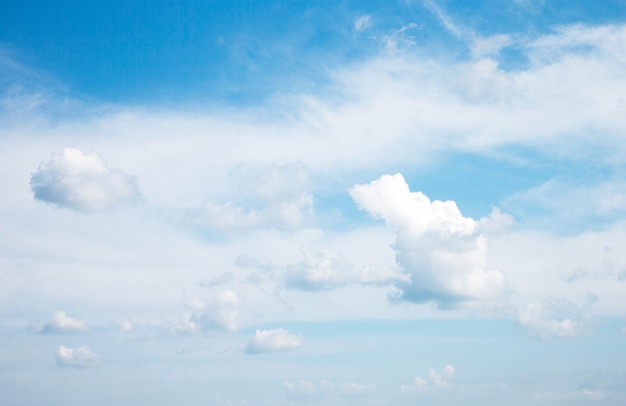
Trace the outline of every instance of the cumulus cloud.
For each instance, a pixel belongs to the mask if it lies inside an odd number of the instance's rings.
[[[63,346],[59,346],[56,355],[56,360],[57,366],[62,367],[85,368],[96,366],[100,363],[100,357],[95,353],[90,350],[87,346],[83,346],[74,348],[70,348]]]
[[[196,297],[190,298],[187,302],[187,306],[192,310],[192,314],[184,319],[175,329],[179,332],[195,332],[204,330],[221,329],[229,331],[237,331],[237,326],[238,308],[239,302],[238,298],[234,291],[230,290],[224,290],[211,296],[208,300],[204,301]]]
[[[136,200],[139,196],[139,190],[135,178],[118,169],[109,167],[105,160],[95,152],[84,152],[79,149],[71,148],[65,148],[62,153],[53,153],[50,161],[40,164],[38,170],[32,175],[30,183],[35,199],[62,207],[87,212],[108,210],[122,203]]]
[[[238,193],[248,205],[239,205],[234,202],[219,203],[213,202],[206,203],[202,209],[189,212],[200,225],[222,232],[235,232],[253,228],[269,227],[284,230],[293,230],[306,225],[313,213],[313,196],[308,190],[308,176],[303,165],[299,163],[292,163],[259,168],[240,166],[231,172],[231,182]]]
[[[416,376],[413,384],[400,386],[403,392],[409,392],[415,390],[426,391],[435,388],[447,388],[450,386],[450,382],[453,378],[455,373],[455,368],[451,365],[446,365],[439,372],[433,369],[430,370],[427,378],[423,378],[420,376]]]
[[[463,217],[453,201],[430,201],[427,196],[419,192],[411,192],[408,185],[401,174],[383,176],[368,184],[354,186],[348,191],[360,209],[368,212],[372,217],[382,219],[396,230],[397,236],[395,246],[397,263],[411,279],[407,282],[400,281],[395,284],[399,290],[393,298],[418,303],[433,301],[441,307],[453,306],[461,302],[496,296],[504,286],[504,278],[499,271],[486,269],[487,242],[485,236],[481,234],[479,225],[471,218]]]
[[[73,333],[84,332],[88,330],[87,324],[85,321],[69,317],[62,311],[55,311],[53,314],[52,319],[44,324],[40,331],[43,334],[69,334]]]
[[[302,344],[302,338],[298,335],[292,334],[281,328],[275,329],[261,330],[257,329],[255,335],[250,340],[244,351],[249,354],[255,354],[269,352],[274,352],[294,349],[300,347]]]

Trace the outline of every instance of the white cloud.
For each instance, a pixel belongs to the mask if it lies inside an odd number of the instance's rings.
[[[40,332],[44,334],[52,333],[57,334],[65,334],[83,332],[87,331],[88,327],[85,321],[69,317],[62,311],[55,311],[51,320],[45,323]]]
[[[311,221],[313,213],[313,196],[308,190],[308,176],[303,165],[299,163],[276,165],[261,168],[245,166],[239,166],[230,173],[231,182],[238,194],[244,201],[248,201],[248,207],[241,206],[233,202],[220,203],[212,202],[207,202],[202,209],[190,211],[191,217],[201,225],[222,232],[235,232],[253,228],[268,227],[284,230],[291,230],[299,228]]]
[[[120,318],[122,319],[117,319],[113,321],[117,331],[123,333],[128,333],[133,331],[136,329],[136,325],[130,320],[126,318]]]
[[[355,31],[360,32],[364,31],[372,27],[371,16],[369,15],[363,15],[356,19],[354,23],[354,27]]]
[[[292,334],[281,328],[275,329],[261,330],[257,329],[254,336],[250,340],[244,351],[249,354],[253,354],[269,352],[274,352],[294,349],[300,347],[302,344],[302,338],[298,335]]]
[[[62,153],[53,153],[50,161],[39,165],[38,170],[32,175],[30,183],[35,199],[60,206],[87,212],[108,210],[122,203],[136,200],[139,196],[139,191],[135,179],[119,169],[109,167],[104,159],[95,152],[87,153],[75,148],[65,148]]]
[[[341,388],[342,393],[346,395],[356,396],[359,395],[367,395],[376,390],[376,385],[372,384],[363,384],[352,382],[347,382],[342,385]]]
[[[548,301],[544,304],[537,302],[529,303],[518,310],[517,320],[520,325],[532,334],[541,339],[563,338],[572,337],[580,334],[585,331],[585,326],[582,319],[581,310],[569,301],[562,300],[557,302],[553,301]],[[549,313],[564,314],[570,315],[570,317],[550,317]]]
[[[430,370],[427,378],[423,378],[420,376],[416,376],[414,380],[414,384],[401,386],[401,392],[410,392],[415,390],[424,391],[439,388],[448,388],[450,385],[450,381],[454,378],[455,368],[451,365],[446,365],[439,372],[433,369]]]
[[[192,310],[192,314],[184,319],[175,329],[179,332],[196,332],[202,330],[221,329],[229,331],[236,331],[238,327],[237,323],[239,300],[234,291],[230,290],[223,290],[212,295],[208,300],[204,301],[199,298],[195,297],[189,299],[186,304]]]
[[[504,279],[500,271],[486,269],[487,240],[479,231],[478,225],[473,219],[463,217],[453,201],[430,201],[423,193],[411,191],[401,174],[383,176],[368,184],[354,186],[349,192],[353,199],[360,209],[368,212],[372,217],[382,219],[398,233],[395,246],[397,263],[411,278],[409,282],[400,282],[396,284],[399,289],[398,298],[417,303],[432,301],[443,307],[457,304],[464,301],[496,296],[504,286]]]
[[[320,399],[325,398],[333,394],[335,390],[335,385],[329,381],[323,380],[319,381],[317,384],[309,380],[301,380],[295,383],[293,383],[288,381],[283,384],[287,397],[293,400],[303,400]]]
[[[88,347],[84,346],[74,348],[70,348],[63,346],[59,346],[56,355],[56,364],[60,367],[86,368],[95,366],[100,363],[100,359],[98,355],[90,350]]]
[[[285,276],[286,287],[307,291],[331,290],[351,284],[374,285],[386,285],[404,278],[398,270],[380,265],[373,265],[357,267],[338,252],[328,248],[315,252],[303,251],[304,260],[286,267]]]

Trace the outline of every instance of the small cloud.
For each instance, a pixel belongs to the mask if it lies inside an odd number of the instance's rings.
[[[413,384],[403,385],[401,387],[401,392],[410,392],[415,390],[424,391],[439,388],[448,388],[450,385],[450,381],[454,378],[455,372],[455,368],[451,365],[446,365],[439,372],[433,369],[430,370],[427,378],[423,378],[420,376],[416,376]]]
[[[328,249],[312,253],[306,251],[302,254],[306,258],[298,263],[287,266],[285,278],[287,287],[305,291],[317,291],[338,289],[349,284],[374,285],[387,285],[395,281],[404,279],[397,268],[382,266],[365,266],[358,268],[339,253]]]
[[[100,363],[100,358],[95,352],[90,351],[88,347],[84,346],[74,348],[70,348],[63,346],[59,346],[56,355],[56,364],[60,367],[71,367],[81,369],[95,366]]]
[[[129,319],[123,318],[121,319],[117,319],[113,321],[117,331],[123,333],[128,333],[134,331],[136,327]]]
[[[139,191],[135,178],[118,169],[109,167],[104,159],[95,152],[87,153],[75,148],[65,148],[62,153],[53,153],[50,161],[39,165],[38,170],[32,175],[30,184],[36,200],[79,211],[90,212],[108,210],[122,203],[136,200],[139,196]]]
[[[308,380],[301,380],[295,383],[289,382],[284,382],[284,387],[286,394],[289,399],[297,401],[304,400],[319,400],[332,395],[335,390],[335,385],[329,381],[323,380],[317,384]]]
[[[366,30],[372,27],[371,15],[363,15],[361,16],[355,20],[354,24],[354,28],[356,32],[361,32]]]
[[[588,294],[587,299],[587,303],[584,308],[580,308],[573,303],[566,300],[549,300],[543,303],[535,302],[527,304],[518,311],[517,320],[519,324],[533,335],[543,340],[573,337],[579,335],[585,331],[584,314],[598,299],[596,295]]]
[[[221,329],[229,331],[237,331],[238,306],[239,302],[237,295],[231,290],[224,290],[215,294],[206,301],[196,297],[190,298],[186,304],[192,310],[192,314],[184,319],[176,326],[175,330],[180,333],[193,333],[202,330],[206,330]]]
[[[347,382],[349,383],[345,383],[341,386],[341,390],[344,395],[354,396],[365,395],[369,394],[376,389],[376,385],[372,384],[362,384],[351,382]]]
[[[214,202],[207,202],[202,208],[188,211],[189,218],[200,226],[223,233],[234,233],[257,228],[273,228],[281,230],[294,230],[302,227],[312,220],[313,210],[313,196],[308,190],[308,176],[303,165],[299,163],[288,164],[261,168],[254,168],[246,166],[240,166],[230,173],[231,183],[248,204],[244,206],[233,202],[218,203]]]
[[[281,328],[275,329],[261,330],[257,329],[255,335],[250,340],[244,351],[249,354],[255,354],[269,352],[274,352],[294,349],[300,347],[302,344],[301,336],[292,334]]]
[[[85,321],[69,317],[62,311],[55,311],[53,314],[52,319],[44,324],[40,331],[43,334],[68,334],[88,331],[88,327]]]

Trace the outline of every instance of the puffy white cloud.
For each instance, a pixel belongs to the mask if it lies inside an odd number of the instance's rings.
[[[303,226],[311,219],[313,212],[313,196],[308,190],[308,176],[303,165],[299,163],[294,163],[260,168],[240,166],[231,172],[231,182],[243,201],[248,203],[247,207],[231,202],[222,203],[208,202],[199,210],[190,211],[190,216],[202,226],[222,232],[235,232],[253,228],[267,227],[288,230],[296,229]]]
[[[104,159],[95,152],[86,153],[78,149],[72,148],[65,148],[62,153],[53,153],[50,161],[40,164],[38,170],[32,175],[30,183],[35,199],[60,206],[80,211],[101,211],[110,209],[122,203],[136,200],[139,196],[139,190],[135,178],[118,169],[109,167]]]
[[[487,240],[480,232],[479,224],[471,218],[463,217],[453,201],[431,201],[423,193],[410,191],[408,185],[401,174],[383,176],[369,184],[357,185],[350,189],[350,194],[360,209],[368,212],[372,217],[382,219],[397,231],[397,239],[395,245],[397,263],[410,277],[410,281],[395,283],[399,290],[396,298],[418,303],[433,301],[442,307],[451,306],[463,301],[492,297],[498,294],[504,286],[504,279],[500,271],[486,269]]]
[[[416,376],[414,380],[414,384],[401,386],[401,391],[406,392],[410,392],[415,390],[424,391],[436,388],[448,388],[450,385],[450,381],[454,378],[455,368],[451,365],[446,365],[439,372],[433,369],[430,370],[427,378],[423,378],[420,376]]]
[[[62,311],[55,311],[53,314],[52,319],[44,324],[40,331],[41,333],[46,334],[52,333],[57,334],[63,334],[83,332],[87,331],[88,327],[85,321],[69,317]]]
[[[95,353],[90,350],[87,346],[83,346],[74,348],[70,348],[63,346],[59,346],[56,355],[56,364],[60,367],[86,368],[95,366],[100,363],[100,357]]]
[[[269,352],[274,352],[294,349],[300,347],[302,344],[302,338],[298,335],[292,334],[281,328],[275,329],[261,330],[257,329],[254,336],[250,340],[244,351],[249,354],[253,354]]]
[[[184,319],[175,329],[179,332],[196,332],[201,330],[222,329],[229,331],[236,331],[238,326],[237,323],[239,299],[233,290],[224,290],[213,294],[207,301],[202,301],[200,298],[194,297],[187,300],[187,306],[192,309],[192,314]]]

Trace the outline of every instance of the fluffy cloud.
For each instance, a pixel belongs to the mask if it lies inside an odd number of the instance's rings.
[[[83,346],[74,348],[70,348],[63,346],[59,346],[56,355],[56,364],[60,367],[86,368],[95,366],[100,363],[100,359],[98,355],[87,348],[89,347]]]
[[[175,329],[179,332],[194,332],[202,330],[221,329],[229,331],[237,331],[237,325],[238,309],[239,301],[237,295],[231,290],[224,290],[215,294],[206,301],[193,297],[187,301],[187,305],[193,312],[190,316],[184,319]]]
[[[44,324],[40,331],[41,333],[46,334],[52,333],[55,334],[63,334],[83,332],[87,331],[88,327],[85,321],[69,317],[62,311],[55,311],[53,314],[52,319]]]
[[[420,376],[415,376],[414,384],[410,385],[402,385],[400,389],[404,392],[409,392],[417,389],[418,390],[423,391],[435,388],[445,388],[449,387],[449,383],[453,378],[455,373],[455,369],[452,365],[447,365],[439,372],[433,369],[430,370],[427,378],[423,378]]]
[[[313,198],[308,190],[308,176],[302,164],[292,163],[293,164],[277,165],[261,168],[242,166],[231,172],[231,182],[243,201],[249,202],[248,206],[241,206],[233,202],[219,203],[208,201],[201,210],[190,211],[190,215],[201,225],[222,232],[236,232],[251,228],[270,227],[285,230],[291,230],[304,226],[313,213]]]
[[[261,330],[257,329],[255,335],[250,340],[244,351],[249,354],[254,354],[268,352],[273,352],[298,348],[302,345],[302,340],[300,336],[292,334],[281,328],[275,329]]]
[[[107,210],[125,202],[136,200],[139,196],[139,191],[135,179],[119,169],[109,167],[104,159],[95,152],[87,153],[75,148],[65,148],[62,153],[53,153],[50,161],[40,164],[38,170],[32,175],[30,183],[35,199],[63,207],[86,212]]]
[[[486,269],[487,241],[481,233],[477,222],[470,218],[463,217],[453,201],[430,201],[427,196],[419,192],[412,192],[401,174],[383,176],[368,184],[354,186],[349,192],[359,208],[368,212],[372,217],[382,219],[397,231],[397,239],[395,245],[397,262],[410,277],[410,282],[396,282],[399,291],[396,298],[418,303],[433,301],[442,307],[451,306],[463,301],[493,296],[499,293],[504,284],[503,277],[499,271]]]

